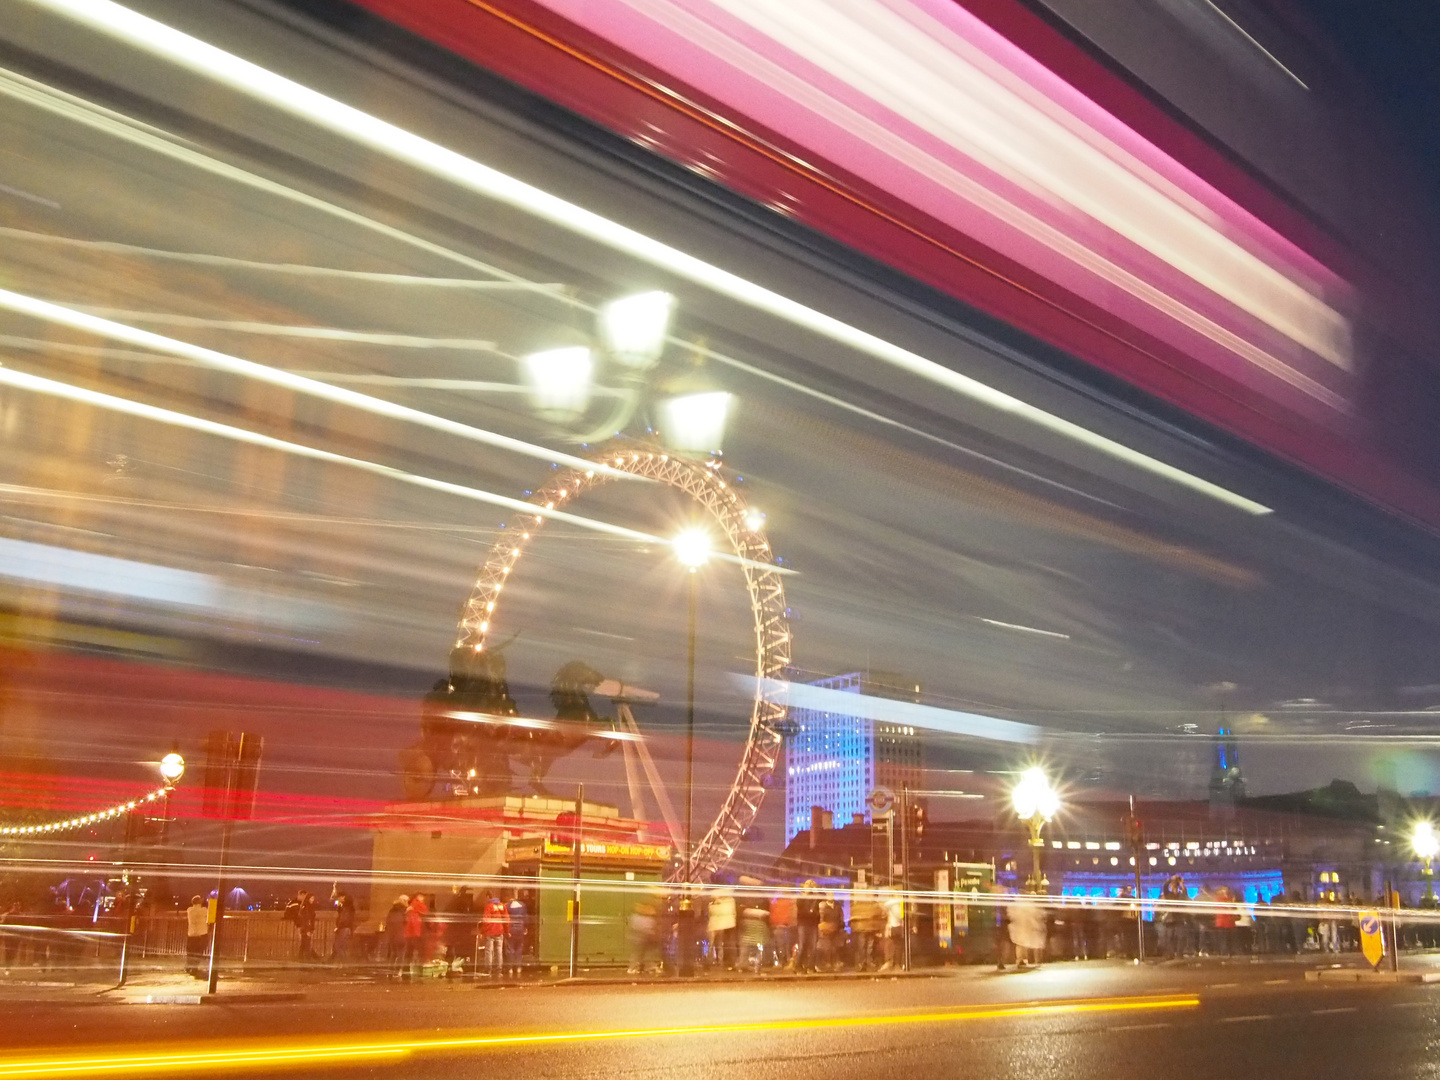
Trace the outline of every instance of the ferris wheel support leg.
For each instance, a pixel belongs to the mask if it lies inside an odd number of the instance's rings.
[[[648,744],[641,739],[632,744],[648,780],[657,805],[664,820],[670,837],[670,842],[678,851],[682,832],[678,816],[649,751]],[[638,726],[627,706],[618,711],[622,728],[635,735],[640,735]],[[626,743],[628,766],[628,751],[631,744]]]
[[[623,742],[622,747],[623,757],[632,818],[645,823],[647,819],[646,807],[636,750],[630,742]],[[620,718],[619,726],[625,731],[630,731],[635,724],[627,706],[622,703],[618,710]],[[650,842],[650,829],[642,827],[640,838],[643,842]]]

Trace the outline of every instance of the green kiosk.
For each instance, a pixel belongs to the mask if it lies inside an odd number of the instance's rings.
[[[629,961],[629,918],[642,900],[656,902],[672,852],[670,846],[606,838],[582,841],[580,854],[581,908],[577,963],[585,967],[624,965]],[[539,966],[564,968],[570,960],[570,917],[575,881],[575,852],[569,837],[553,835],[512,838],[506,849],[506,873],[524,893],[527,907],[538,915],[532,947]]]

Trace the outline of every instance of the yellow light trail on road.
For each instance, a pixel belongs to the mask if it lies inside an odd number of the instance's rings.
[[[774,1033],[854,1027],[873,1027],[1122,1012],[1191,1009],[1201,1005],[1197,996],[1154,996],[1022,1003],[924,1012],[653,1028],[513,1034],[463,1033],[448,1036],[425,1033],[394,1034],[370,1039],[209,1041],[181,1044],[150,1050],[119,1046],[97,1047],[80,1054],[24,1057],[0,1057],[0,1078],[182,1073],[267,1068],[331,1066],[405,1058],[413,1054],[515,1049],[597,1042],[742,1033]]]

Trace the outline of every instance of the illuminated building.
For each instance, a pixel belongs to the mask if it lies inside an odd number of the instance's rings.
[[[922,768],[921,744],[914,727],[842,713],[792,707],[786,747],[785,787],[786,806],[785,843],[811,827],[813,808],[820,808],[834,821],[871,820],[868,796],[879,787],[898,797],[902,787],[919,788]],[[916,701],[920,688],[890,674],[853,672],[811,682],[810,686],[862,695]]]

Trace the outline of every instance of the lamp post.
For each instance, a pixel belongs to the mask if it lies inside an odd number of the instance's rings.
[[[686,718],[686,803],[684,849],[684,883],[679,914],[678,968],[681,974],[689,974],[693,969],[691,955],[694,945],[693,907],[689,887],[692,881],[693,829],[693,798],[697,584],[699,569],[708,561],[711,550],[710,537],[702,528],[692,528],[677,535],[671,542],[676,558],[687,569],[688,593],[687,705]]]
[[[1433,860],[1440,851],[1440,835],[1437,834],[1433,824],[1427,820],[1420,820],[1414,825],[1411,841],[1412,850],[1422,860],[1422,873],[1426,884],[1425,897],[1427,905],[1434,902],[1433,881]]]
[[[163,862],[168,860],[168,836],[171,816],[170,809],[171,792],[183,777],[185,770],[185,762],[177,747],[163,757],[159,764],[159,772],[164,783],[164,792],[162,800],[162,813],[159,843],[160,857]],[[161,898],[168,900],[169,890],[168,874],[162,874],[159,881]]]
[[[1041,859],[1043,826],[1054,817],[1059,808],[1058,796],[1042,769],[1037,766],[1025,769],[1012,792],[1012,803],[1017,816],[1027,823],[1032,854],[1032,868],[1027,883],[1027,891],[1039,894],[1048,884],[1042,872]]]
[[[699,569],[708,561],[711,551],[710,536],[702,529],[696,528],[679,533],[672,542],[676,558],[687,569],[688,593],[686,755],[685,884],[690,884],[692,875],[691,862],[693,851],[693,787],[696,641],[697,583]]]

